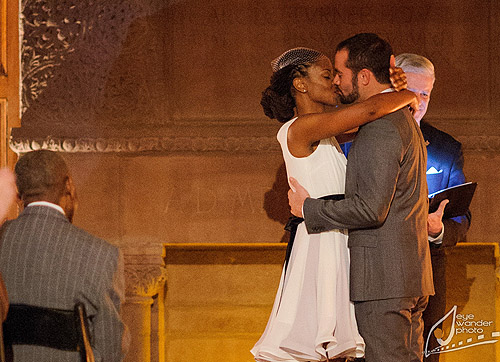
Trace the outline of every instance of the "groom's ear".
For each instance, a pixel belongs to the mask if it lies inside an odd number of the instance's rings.
[[[369,70],[365,68],[358,72],[358,84],[365,86],[367,86],[370,82],[373,76],[372,72]]]
[[[392,54],[390,58],[390,67],[392,68],[396,67],[395,58],[396,57]]]

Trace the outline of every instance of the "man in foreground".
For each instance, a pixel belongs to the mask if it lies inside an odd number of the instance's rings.
[[[0,232],[0,268],[5,281],[11,304],[25,304],[43,307],[72,310],[76,302],[83,302],[88,316],[91,335],[91,342],[96,361],[122,361],[125,354],[125,347],[128,343],[128,333],[120,317],[120,309],[124,294],[123,258],[119,249],[103,240],[97,238],[71,224],[76,205],[76,197],[74,185],[64,160],[55,152],[41,150],[28,153],[19,159],[15,167],[16,181],[19,195],[25,207],[17,219],[5,223]],[[12,347],[16,361],[80,361],[80,353],[27,345],[16,345]]]

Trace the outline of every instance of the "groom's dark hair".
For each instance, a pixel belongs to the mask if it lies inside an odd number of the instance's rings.
[[[367,69],[372,72],[379,83],[386,84],[390,83],[389,69],[390,65],[390,58],[393,53],[391,45],[385,40],[381,38],[376,34],[372,33],[359,33],[339,43],[335,51],[348,50],[348,58],[346,65],[353,73],[353,77],[357,75],[362,69]]]

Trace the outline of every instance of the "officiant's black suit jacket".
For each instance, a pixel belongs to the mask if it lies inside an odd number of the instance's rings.
[[[464,161],[461,143],[448,134],[434,127],[426,122],[422,121],[420,127],[427,145],[427,181],[429,193],[433,193],[443,189],[461,184],[465,182],[465,178],[463,170]],[[465,235],[470,225],[471,215],[469,211],[467,214],[455,218],[443,220],[445,229],[443,241],[443,246],[452,246],[461,241],[465,241]],[[443,247],[436,249],[431,249],[432,255],[444,252]]]

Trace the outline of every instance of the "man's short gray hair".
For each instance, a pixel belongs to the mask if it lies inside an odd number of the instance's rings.
[[[18,160],[15,166],[16,182],[19,194],[22,200],[38,201],[41,200],[53,202],[57,202],[65,190],[65,183],[69,176],[69,171],[65,162],[62,156],[55,152],[47,150],[37,150],[26,153]],[[51,197],[50,201],[47,197]]]
[[[434,65],[430,60],[423,56],[415,54],[409,53],[404,53],[395,56],[396,66],[402,68],[406,72],[428,75],[435,79]]]

